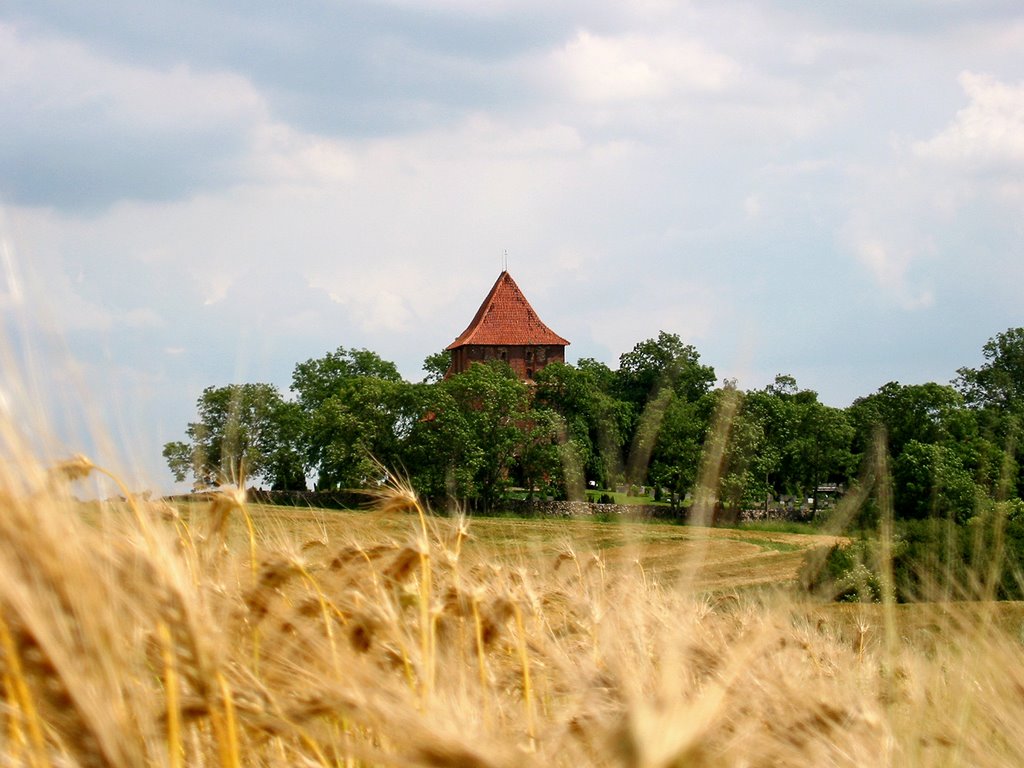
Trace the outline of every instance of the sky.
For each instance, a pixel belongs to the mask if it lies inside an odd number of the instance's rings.
[[[295,364],[341,347],[373,349],[415,382],[425,359],[463,331],[505,263],[545,323],[571,341],[566,360],[594,357],[616,367],[619,355],[664,329],[696,347],[703,362],[744,389],[762,388],[781,372],[840,408],[890,381],[949,383],[960,366],[980,366],[982,344],[1001,331],[1024,324],[1024,8],[1018,0],[711,1],[374,0],[269,2],[5,0],[0,10],[0,314],[3,326],[0,404],[53,455],[83,450],[119,467],[134,483],[169,488],[160,446],[183,435],[204,386],[267,381],[287,390]]]

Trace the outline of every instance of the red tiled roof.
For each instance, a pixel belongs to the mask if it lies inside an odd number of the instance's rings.
[[[447,349],[451,350],[466,345],[569,345],[568,341],[554,333],[542,322],[508,272],[503,271],[484,300],[470,324]]]

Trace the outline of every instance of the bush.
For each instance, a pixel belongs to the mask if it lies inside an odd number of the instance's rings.
[[[891,564],[895,599],[900,602],[934,599],[981,599],[1018,600],[1024,598],[1021,575],[1024,564],[1024,518],[1016,507],[996,503],[963,525],[941,520],[896,521],[891,546]],[[863,534],[852,542],[811,553],[805,560],[800,579],[806,589],[839,601],[879,601],[882,597],[882,553],[878,536]]]

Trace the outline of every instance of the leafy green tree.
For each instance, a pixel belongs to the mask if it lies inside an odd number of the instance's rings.
[[[855,473],[855,460],[850,449],[855,431],[843,410],[824,405],[818,401],[816,393],[805,391],[808,395],[806,399],[798,400],[797,425],[794,436],[786,450],[787,464],[789,471],[788,481],[800,496],[813,499],[813,509],[817,511],[819,499],[818,488],[824,483],[845,483],[850,481]]]
[[[764,435],[760,425],[756,420],[749,417],[740,409],[729,426],[728,441],[719,481],[719,491],[718,496],[725,518],[734,520],[742,509],[757,506],[765,497],[767,489],[755,472],[755,459],[764,440]]]
[[[699,363],[699,355],[694,347],[683,343],[678,335],[661,331],[656,339],[649,339],[635,345],[631,351],[621,355],[615,378],[615,387],[620,398],[638,407],[638,413],[649,400],[656,398],[663,388],[668,387],[677,395],[689,401],[695,401],[710,390],[716,379],[714,368]]]
[[[656,475],[663,479],[673,474],[685,476],[670,469],[671,455],[686,451],[671,444],[672,438],[660,438],[665,418],[671,414],[677,428],[683,415],[689,413],[684,405],[674,405],[677,401],[693,403],[709,392],[716,379],[713,368],[701,364],[695,347],[683,343],[678,335],[661,331],[656,339],[649,339],[635,345],[632,350],[620,356],[620,363],[612,384],[612,394],[629,408],[630,419],[624,439],[629,448],[627,477],[631,483],[641,483],[648,478],[648,469],[652,462],[657,462]],[[686,430],[672,429],[672,436],[681,436]],[[680,479],[672,479],[672,486],[679,486]]]
[[[895,504],[902,517],[917,519],[932,517],[950,518],[958,523],[964,523],[973,516],[978,503],[977,486],[955,450],[945,445],[928,443],[912,440],[906,444],[893,465]]]
[[[419,390],[421,415],[412,427],[407,443],[406,462],[414,483],[420,492],[436,501],[444,498],[467,499],[483,510],[491,510],[510,484],[510,477],[526,440],[526,429],[530,423],[529,390],[506,363],[474,364],[464,372]]]
[[[749,470],[758,481],[750,486],[758,489],[759,504],[767,504],[768,494],[785,494],[812,499],[816,510],[818,499],[817,487],[826,482],[847,483],[854,471],[855,462],[851,449],[853,429],[844,411],[824,405],[813,390],[800,389],[794,377],[780,374],[766,388],[746,393],[740,418],[755,422],[761,430],[761,438],[749,462]],[[748,494],[748,502],[754,499],[753,494]]]
[[[394,364],[367,350],[339,348],[336,352],[298,364],[293,375],[292,389],[305,416],[302,444],[309,467],[317,473],[317,490],[356,489],[374,485],[381,481],[385,473],[382,467],[395,467],[399,461],[401,440],[407,435],[416,416],[410,386],[403,382]]]
[[[582,475],[575,477],[579,460],[579,447],[567,437],[564,420],[554,411],[544,408],[531,408],[522,426],[522,443],[515,461],[524,487],[528,490],[528,498],[532,499],[536,488],[543,495],[553,495],[556,499],[572,496],[582,497]]]
[[[895,512],[897,516],[917,518],[930,514],[955,514],[958,519],[975,508],[977,492],[999,495],[1000,477],[1010,468],[1010,475],[1016,475],[1015,455],[1012,450],[1004,453],[998,446],[996,434],[1002,415],[996,406],[977,403],[969,409],[962,393],[953,387],[933,383],[904,386],[891,381],[872,395],[856,400],[847,411],[856,430],[855,445],[866,446],[873,431],[881,426],[889,437],[889,450],[893,460]],[[981,425],[987,420],[990,426],[986,435]]]
[[[295,438],[301,428],[301,416],[294,404],[284,401],[277,389],[269,384],[243,384],[206,388],[197,401],[198,420],[189,424],[186,431],[188,442],[175,441],[165,445],[163,453],[176,480],[182,483],[190,473],[197,489],[229,482],[242,484],[248,479],[261,479],[278,488],[305,488],[304,466]]]
[[[535,374],[534,401],[538,406],[551,409],[563,418],[566,431],[566,450],[573,452],[567,459],[573,464],[581,467],[586,480],[593,480],[605,487],[613,482],[621,471],[623,434],[628,425],[628,408],[607,392],[613,373],[604,365],[592,360],[582,360],[579,367],[558,363],[550,364]]]
[[[764,491],[764,496],[759,499],[760,504],[767,504],[768,494],[797,494],[792,471],[793,442],[797,437],[800,419],[799,408],[794,396],[799,391],[793,377],[778,375],[774,382],[763,389],[748,392],[744,398],[742,412],[744,417],[754,421],[761,427],[762,439],[760,447],[751,464],[751,469]]]
[[[915,440],[927,443],[938,443],[950,439],[956,420],[956,416],[965,406],[964,399],[953,387],[932,383],[917,385],[902,385],[897,382],[888,382],[875,393],[855,400],[847,411],[855,430],[854,449],[866,454],[878,427],[886,429],[890,454],[897,457],[908,441]]]
[[[1024,328],[1011,328],[991,338],[982,348],[985,363],[977,369],[966,367],[960,368],[954,384],[971,406],[978,408],[992,407],[1009,412],[1020,413],[1024,408]]]
[[[476,492],[475,479],[483,457],[483,452],[473,439],[468,421],[459,404],[444,382],[434,384],[419,384],[412,389],[419,416],[412,426],[402,448],[402,465],[419,494],[434,504],[454,503],[474,496]]]
[[[421,369],[425,372],[424,383],[435,383],[442,380],[450,368],[452,360],[451,352],[447,350],[442,351],[429,355],[425,358]]]
[[[317,490],[357,489],[374,486],[384,479],[385,469],[398,466],[401,441],[410,427],[410,384],[363,376],[357,376],[338,382],[334,393],[308,412],[305,436],[306,453],[310,466],[317,471]]]
[[[705,396],[701,401],[693,402],[673,396],[664,413],[652,452],[649,469],[647,473],[648,480],[659,489],[664,488],[669,491],[669,498],[673,506],[677,506],[696,482],[703,444],[708,425],[708,415],[711,409],[705,401],[710,396]]]
[[[336,394],[344,383],[355,378],[369,378],[399,383],[402,379],[395,364],[384,360],[371,350],[339,347],[335,352],[331,352],[320,358],[313,359],[297,364],[294,370],[291,388],[297,395],[299,404],[308,412],[314,410],[330,397]]]
[[[966,367],[959,369],[954,385],[962,395],[977,420],[980,462],[985,476],[984,483],[996,498],[1024,497],[1024,328],[1011,328],[989,340],[983,347],[984,364],[976,369]]]

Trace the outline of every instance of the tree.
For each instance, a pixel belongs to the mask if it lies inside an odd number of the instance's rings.
[[[985,363],[978,369],[966,367],[960,368],[954,384],[971,406],[978,408],[991,407],[1017,413],[1024,409],[1024,328],[1012,328],[991,338],[982,348]]]
[[[684,344],[678,335],[661,331],[656,339],[650,339],[636,344],[632,350],[620,356],[620,364],[613,381],[612,393],[629,408],[630,417],[624,439],[630,447],[627,462],[629,482],[642,483],[648,475],[649,463],[654,460],[664,419],[676,401],[693,403],[709,392],[716,378],[713,368],[700,364],[699,355],[693,346]],[[684,406],[674,407],[685,410]]]
[[[905,386],[892,382],[883,386],[877,393],[855,401],[847,411],[856,430],[855,444],[865,450],[875,429],[882,426],[888,436],[889,451],[893,459],[895,513],[902,517],[923,517],[927,509],[949,512],[954,506],[959,510],[973,509],[976,490],[1005,497],[1006,491],[999,491],[1000,478],[1004,475],[1016,478],[1015,453],[1001,451],[994,440],[1001,418],[995,405],[968,408],[963,395],[952,387],[933,383]],[[987,418],[989,422],[988,435],[980,427]]]
[[[451,352],[447,349],[427,356],[423,361],[422,369],[426,374],[424,378],[424,383],[435,383],[442,380],[450,368],[452,359]]]
[[[848,409],[848,414],[856,430],[854,446],[858,452],[867,453],[878,427],[885,427],[891,456],[896,457],[911,439],[933,444],[949,439],[956,416],[965,406],[964,399],[953,387],[932,383],[917,385],[902,385],[897,382],[888,382],[871,395],[857,399]]]
[[[261,479],[278,488],[306,488],[304,467],[295,437],[300,430],[301,417],[295,404],[284,401],[277,389],[271,384],[238,384],[221,387],[207,387],[197,401],[198,420],[189,424],[186,431],[188,442],[175,441],[165,445],[163,453],[176,480],[183,483],[190,472],[198,489],[229,482],[241,484],[248,479]]]
[[[376,485],[385,477],[381,467],[395,468],[399,463],[400,443],[410,427],[410,384],[365,376],[356,376],[338,382],[334,392],[308,412],[304,439],[307,461],[317,473],[317,490],[359,489]]]
[[[958,523],[964,523],[973,516],[977,505],[977,486],[954,450],[947,446],[910,440],[892,466],[896,506],[902,517],[917,519],[932,517],[947,517]]]
[[[678,335],[661,331],[656,339],[649,339],[635,345],[632,351],[620,355],[619,368],[616,374],[616,388],[620,397],[641,409],[649,400],[655,398],[664,387],[669,387],[679,396],[690,401],[695,401],[710,390],[716,379],[714,368],[699,364],[699,354],[693,346],[684,344]]]
[[[337,392],[342,383],[356,377],[363,377],[395,382],[403,381],[395,364],[384,360],[374,352],[364,349],[339,347],[335,352],[328,353],[323,357],[297,364],[293,373],[291,389],[297,394],[300,405],[307,411],[313,410]]]
[[[582,468],[585,479],[597,481],[603,488],[613,483],[621,472],[623,435],[628,425],[629,408],[606,392],[614,374],[606,366],[593,360],[583,359],[578,367],[560,363],[550,364],[535,374],[534,402],[540,407],[549,408],[561,416],[565,424],[567,449],[575,455],[565,457]]]
[[[436,500],[446,497],[468,499],[481,509],[490,510],[510,483],[510,474],[523,447],[530,421],[528,389],[507,364],[496,362],[485,364],[475,364],[465,371],[433,385],[425,385],[418,390],[421,415],[411,428],[405,455],[414,484],[421,493]]]
[[[303,448],[309,467],[317,472],[317,490],[354,489],[374,485],[384,477],[380,466],[393,467],[398,463],[401,441],[408,432],[415,417],[410,386],[403,382],[394,364],[365,349],[346,349],[342,347],[333,353],[298,364],[294,370],[292,387],[304,416]]]
[[[699,401],[693,402],[673,396],[667,405],[654,441],[647,478],[659,491],[663,488],[668,489],[672,506],[677,506],[696,482],[711,407],[707,401],[712,395],[707,395]]]
[[[582,494],[581,481],[583,477],[575,478],[570,477],[579,458],[579,447],[567,438],[563,419],[552,410],[545,408],[530,408],[526,419],[522,424],[522,443],[515,460],[524,486],[527,490],[528,498],[532,500],[536,488],[543,495],[552,495],[558,498],[570,497],[569,485]]]
[[[977,418],[981,463],[987,470],[988,479],[983,481],[997,498],[1004,499],[1012,495],[1020,497],[1024,494],[1024,377],[1024,328],[1011,328],[990,339],[983,347],[984,364],[976,369],[965,367],[958,370],[958,375],[953,383]]]

